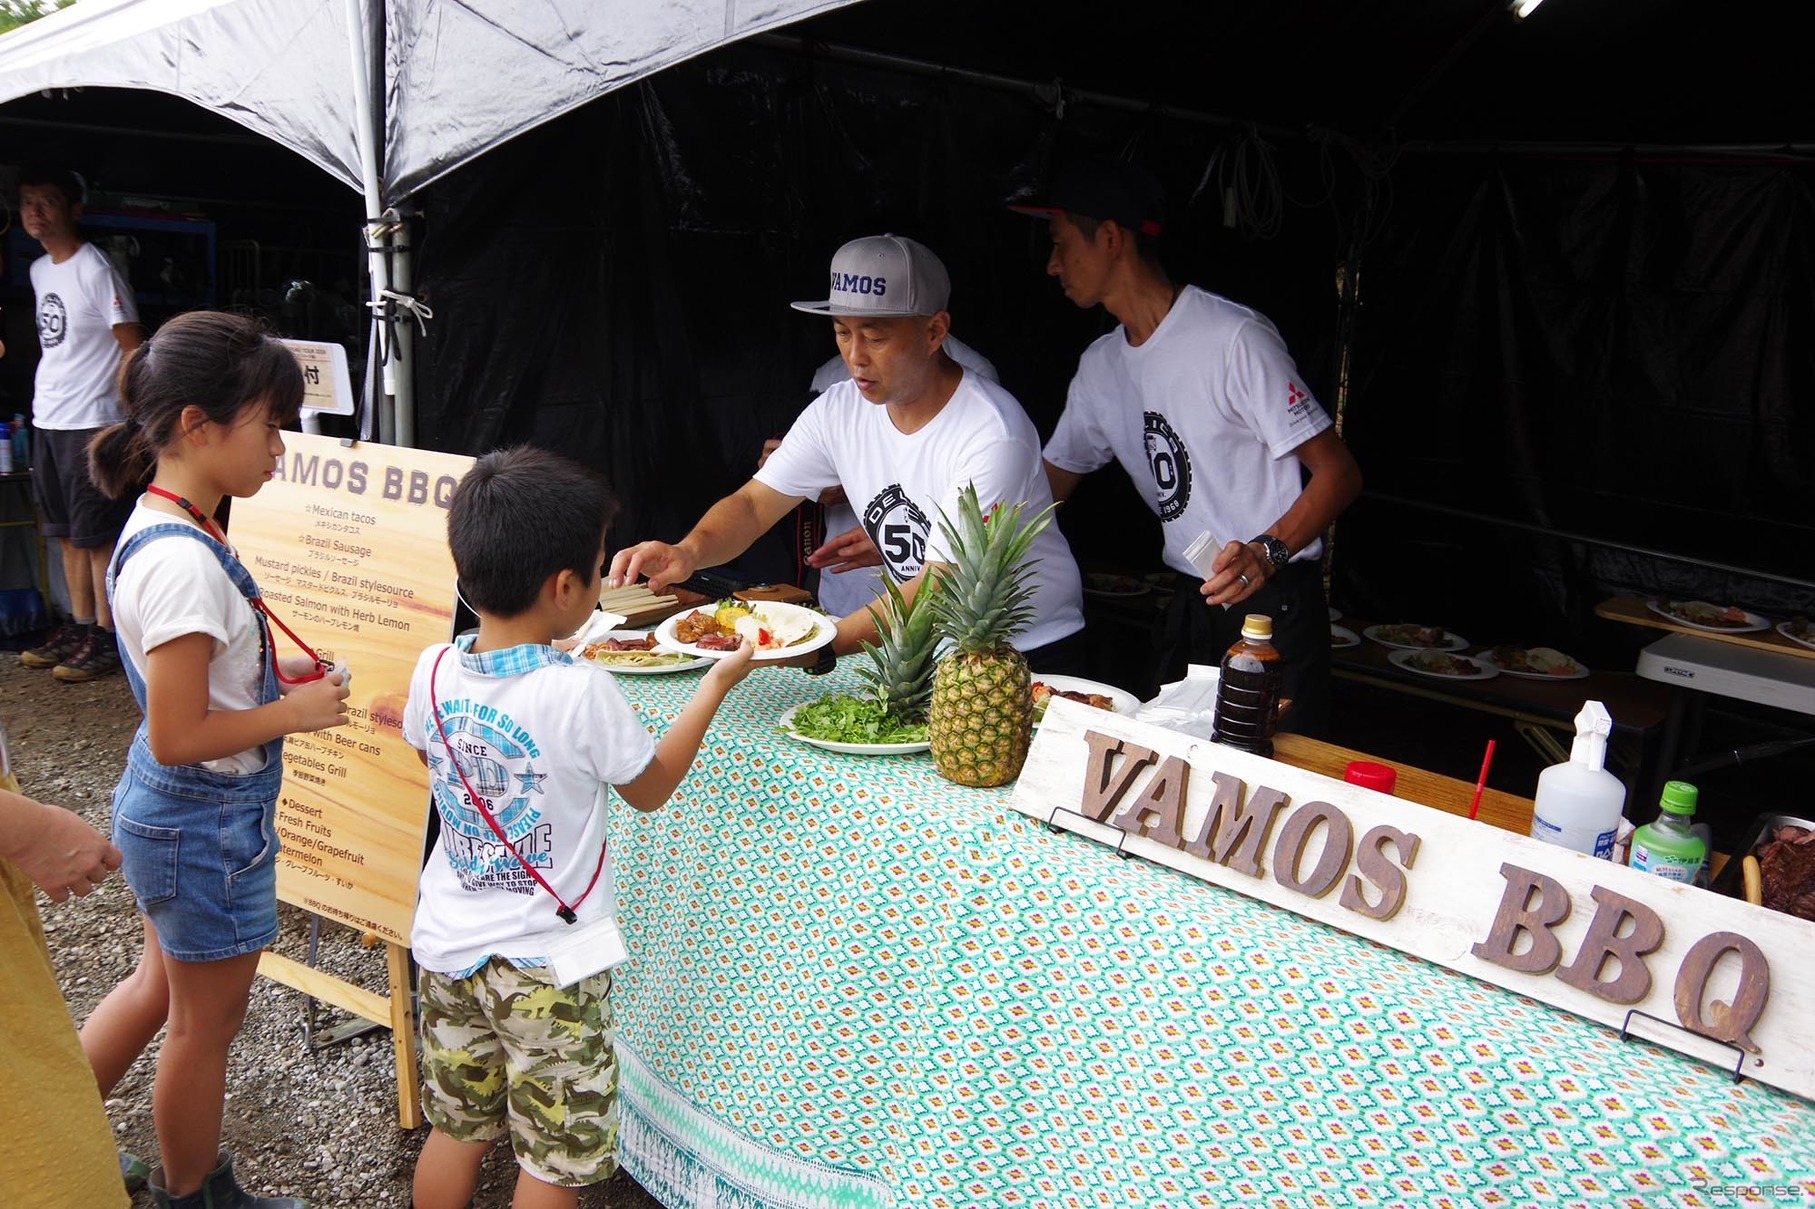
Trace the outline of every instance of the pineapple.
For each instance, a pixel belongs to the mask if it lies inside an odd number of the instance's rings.
[[[934,677],[929,710],[929,739],[936,770],[950,781],[973,786],[997,786],[1013,780],[1020,771],[1030,745],[1033,715],[1028,664],[1008,642],[1032,620],[1027,553],[1036,535],[1051,521],[1051,507],[1021,527],[1021,505],[999,506],[985,517],[973,485],[961,493],[956,524],[942,513],[940,523],[954,561],[936,566],[937,594],[932,603],[938,635],[953,642],[953,648],[940,659]]]
[[[880,643],[863,645],[873,666],[860,669],[859,674],[873,690],[887,717],[907,724],[924,722],[931,693],[937,637],[931,600],[937,589],[927,581],[911,603],[907,601],[893,579],[884,574],[887,600],[869,609],[880,631]]]

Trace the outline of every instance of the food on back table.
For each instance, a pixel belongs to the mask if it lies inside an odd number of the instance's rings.
[[[1696,625],[1714,628],[1750,628],[1753,624],[1753,619],[1746,611],[1735,606],[1718,606],[1699,601],[1678,601],[1667,600],[1659,602],[1662,611],[1680,620]]]
[[[1373,634],[1378,641],[1408,647],[1441,647],[1447,645],[1449,640],[1447,632],[1443,627],[1412,624],[1390,624],[1373,627]]]
[[[1534,675],[1575,676],[1581,669],[1581,665],[1568,655],[1549,647],[1523,648],[1503,644],[1492,648],[1488,655],[1490,661],[1505,671]]]
[[[1481,675],[1481,668],[1473,660],[1450,654],[1426,651],[1420,651],[1403,660],[1404,665],[1433,675],[1477,677]]]

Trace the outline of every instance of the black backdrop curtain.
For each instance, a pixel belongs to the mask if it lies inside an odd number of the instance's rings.
[[[1546,535],[1557,532],[1814,580],[1809,503],[1815,476],[1810,170],[1797,164],[1521,155],[1414,154],[1358,160],[1325,140],[1277,140],[1263,155],[1276,184],[1277,229],[1257,238],[1253,198],[1224,191],[1235,155],[1261,156],[1252,130],[1048,104],[952,79],[862,69],[746,45],[681,66],[512,141],[425,193],[419,283],[438,313],[421,348],[419,438],[428,447],[473,453],[523,439],[562,449],[605,470],[626,500],[614,542],[679,537],[710,503],[749,477],[763,438],[783,429],[805,401],[811,371],[834,351],[827,322],[789,311],[788,300],[822,295],[829,254],[847,238],[889,229],[925,240],[952,269],[954,332],[992,359],[1043,432],[1051,430],[1078,355],[1107,319],[1072,307],[1044,274],[1046,231],[1001,203],[1038,180],[1052,156],[1080,149],[1130,153],[1162,178],[1175,209],[1162,252],[1173,274],[1258,308],[1278,323],[1318,398],[1335,406],[1337,275],[1353,231],[1366,233],[1347,433],[1370,492],[1337,527],[1334,601],[1365,616],[1444,623],[1480,641],[1550,642],[1617,668],[1626,637],[1591,621],[1593,603],[1614,590],[1657,591],[1744,603],[1780,615],[1815,609],[1809,590]],[[1157,524],[1114,470],[1091,479],[1062,518],[1082,563],[1134,571],[1158,568]],[[788,541],[778,535],[740,567],[758,578],[790,575]]]
[[[1815,591],[1785,583],[1553,536],[1567,533],[1780,576],[1815,580],[1815,350],[1809,338],[1815,313],[1815,215],[1808,168],[1779,165],[1612,159],[1435,156],[1403,161],[1396,182],[1401,212],[1365,260],[1357,393],[1347,435],[1366,471],[1371,497],[1344,519],[1337,565],[1340,593],[1369,615],[1450,618],[1482,638],[1570,643],[1592,630],[1592,606],[1611,591],[1661,593],[1743,603],[1778,616],[1815,609]]]

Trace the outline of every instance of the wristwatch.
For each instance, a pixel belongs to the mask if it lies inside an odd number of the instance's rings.
[[[1269,574],[1276,573],[1291,560],[1291,552],[1286,543],[1274,536],[1264,533],[1250,540],[1250,544],[1261,546],[1264,558],[1272,565]]]
[[[803,669],[807,674],[816,676],[828,674],[835,668],[837,661],[837,656],[831,644],[828,643],[818,649],[818,657],[815,664]]]

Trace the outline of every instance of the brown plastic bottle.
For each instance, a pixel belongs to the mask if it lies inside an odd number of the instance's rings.
[[[1263,613],[1246,615],[1240,641],[1230,647],[1222,660],[1212,734],[1212,739],[1268,758],[1273,754],[1273,737],[1282,685],[1281,657],[1272,642],[1272,619]]]

